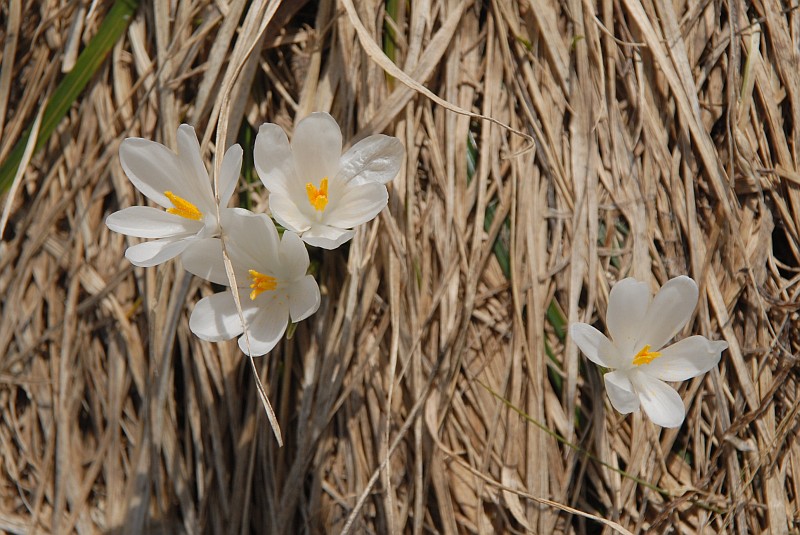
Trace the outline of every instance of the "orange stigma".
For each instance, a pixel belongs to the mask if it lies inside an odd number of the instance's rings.
[[[650,351],[650,345],[646,345],[634,356],[632,363],[637,366],[640,366],[644,364],[648,364],[655,359],[661,356],[661,352]]]
[[[263,274],[251,269],[249,272],[251,279],[250,287],[252,290],[250,294],[250,299],[255,300],[262,292],[266,291],[275,290],[277,286],[277,281],[274,277]]]
[[[174,194],[170,191],[165,191],[164,194],[170,201],[173,205],[173,208],[168,208],[166,211],[171,214],[177,215],[185,218],[198,221],[202,219],[202,214],[196,206],[190,202]]]
[[[309,201],[316,211],[323,211],[328,203],[328,178],[324,177],[321,181],[318,189],[310,182],[306,184],[306,190]]]

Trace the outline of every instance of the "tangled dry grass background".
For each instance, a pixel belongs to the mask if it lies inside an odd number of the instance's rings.
[[[724,0],[462,0],[361,1],[173,0],[144,3],[43,149],[27,159],[14,189],[0,198],[9,215],[0,246],[0,529],[16,533],[597,533],[602,532],[783,533],[800,531],[800,462],[798,381],[800,264],[800,11],[788,2]],[[109,232],[102,222],[111,211],[143,201],[121,171],[116,151],[123,138],[138,135],[173,146],[180,121],[197,127],[208,163],[231,142],[251,147],[257,125],[269,120],[287,128],[315,109],[332,112],[350,142],[379,131],[398,136],[408,148],[405,166],[390,188],[390,206],[343,250],[312,253],[323,294],[322,308],[269,356],[255,362],[281,424],[285,445],[279,448],[261,408],[250,367],[234,345],[201,343],[187,329],[190,306],[213,289],[172,264],[149,270],[135,269],[122,257],[129,240]],[[699,281],[702,299],[685,332],[726,339],[730,347],[713,373],[681,385],[688,417],[679,430],[660,430],[641,415],[622,417],[606,401],[600,374],[564,336],[564,321],[603,322],[610,285],[629,274],[657,285],[684,272]],[[0,5],[0,161],[5,160],[109,11],[111,2],[11,0]],[[238,198],[257,211],[266,208],[264,192],[247,164]]]

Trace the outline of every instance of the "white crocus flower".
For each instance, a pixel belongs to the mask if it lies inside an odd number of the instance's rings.
[[[603,375],[609,399],[616,410],[624,414],[636,411],[641,406],[653,422],[663,427],[680,427],[685,417],[685,410],[681,395],[663,381],[684,381],[707,372],[719,362],[721,354],[729,345],[724,341],[711,341],[702,336],[692,336],[668,346],[664,347],[690,319],[698,299],[698,288],[694,280],[685,276],[680,276],[667,282],[653,299],[648,284],[628,278],[617,283],[610,292],[606,321],[611,340],[587,323],[577,323],[570,326],[570,336],[590,361],[601,366],[615,370]]]
[[[280,240],[273,221],[263,214],[254,214],[239,208],[225,221],[223,235],[237,284],[243,316],[247,325],[247,337],[243,335],[244,329],[232,294],[229,290],[200,299],[190,317],[190,329],[201,339],[218,342],[240,336],[238,343],[243,352],[252,356],[261,356],[271,351],[284,334],[289,319],[296,323],[315,313],[320,304],[320,292],[314,277],[306,274],[309,266],[309,257],[305,246],[295,232],[285,231]],[[192,273],[218,284],[229,286],[222,258],[222,245],[219,239],[206,241],[186,251],[182,257],[184,267]]]
[[[387,205],[388,195],[385,184],[398,174],[404,154],[404,147],[397,138],[383,135],[368,136],[342,155],[342,133],[336,121],[327,113],[313,113],[298,123],[290,146],[286,133],[276,124],[268,123],[261,125],[256,139],[254,153],[255,167],[263,183],[270,193],[269,206],[273,217],[287,229],[300,233],[303,240],[310,245],[332,250],[351,239],[355,232],[353,228],[371,220]]]
[[[217,216],[216,202],[210,178],[201,158],[199,145],[194,128],[183,123],[177,131],[178,154],[159,143],[139,138],[127,138],[120,145],[120,162],[127,177],[141,193],[165,209],[143,206],[129,207],[108,216],[105,224],[112,230],[130,236],[155,239],[129,247],[124,255],[135,265],[146,267],[160,264],[181,254],[193,243],[219,235],[220,227]],[[224,155],[218,183],[221,207],[225,207],[234,192],[242,162],[242,148],[233,144]],[[222,213],[230,209],[222,208]]]

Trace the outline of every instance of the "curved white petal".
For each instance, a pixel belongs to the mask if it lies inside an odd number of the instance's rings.
[[[198,238],[211,238],[219,236],[220,228],[217,218],[216,209],[216,208],[203,215],[202,222],[203,227],[200,232],[196,233]]]
[[[239,254],[251,255],[255,259],[260,256],[259,247],[262,238],[266,239],[272,252],[277,252],[278,239],[274,224],[270,225],[269,218],[264,214],[255,214],[249,211],[239,210],[234,213],[226,216],[223,221],[223,228],[225,240],[225,244],[228,249],[237,249]],[[261,236],[264,231],[267,236]]]
[[[255,234],[261,231],[256,214],[242,208],[227,208],[220,211],[221,224],[225,247],[232,265],[237,285],[241,287],[250,285],[248,271],[255,268],[258,262],[257,258],[250,254],[250,245]],[[227,277],[224,284],[228,285]],[[266,217],[263,213],[260,217]]]
[[[236,271],[237,283],[241,286],[246,286],[240,278],[242,276],[246,277],[249,269],[254,269],[265,274],[270,274],[271,270],[264,270],[264,265],[273,265],[278,254],[278,234],[273,222],[264,214],[253,214],[242,209],[232,214],[224,222],[224,227],[227,251]]]
[[[569,332],[571,338],[589,360],[598,365],[608,368],[617,368],[620,364],[620,360],[615,354],[613,346],[606,336],[592,326],[585,323],[575,323],[570,326]]]
[[[284,233],[279,245],[280,265],[280,278],[287,280],[296,280],[304,276],[308,269],[310,261],[307,249],[303,242],[296,233],[287,230]]]
[[[220,210],[220,215],[222,226],[225,227],[230,224],[232,220],[238,218],[242,216],[250,216],[255,215],[253,212],[244,208],[236,207],[232,208],[225,208]]]
[[[698,300],[698,288],[694,280],[686,276],[679,276],[668,281],[655,296],[642,323],[642,329],[640,333],[638,345],[650,344],[652,350],[656,351],[662,347],[684,327],[690,319]]]
[[[312,246],[330,250],[336,248],[350,240],[355,235],[355,230],[345,230],[338,228],[325,225],[313,225],[309,230],[303,233],[301,237],[304,242]]]
[[[679,427],[685,419],[685,409],[681,398],[677,391],[662,381],[643,372],[637,372],[630,377],[638,394],[642,407],[654,424],[669,428]]]
[[[684,381],[705,373],[717,365],[721,357],[721,352],[729,346],[726,341],[711,341],[702,336],[694,335],[660,350],[661,356],[646,364],[639,367],[640,371],[664,381]]]
[[[272,215],[283,227],[296,232],[302,232],[311,227],[311,220],[297,205],[293,199],[280,193],[272,193],[269,198],[269,205]]]
[[[276,299],[267,306],[259,306],[258,311],[254,316],[252,321],[248,320],[248,326],[247,337],[243,333],[238,342],[241,349],[245,354],[252,356],[261,356],[271,351],[280,340],[287,328],[289,313],[287,301]]]
[[[228,290],[201,299],[195,306],[191,314],[189,324],[191,331],[201,339],[214,342],[231,339],[243,332],[242,324],[232,295]]]
[[[384,184],[392,180],[400,170],[405,152],[404,147],[398,138],[379,134],[370,136],[353,145],[340,159],[339,170],[336,180],[346,183],[353,179],[356,184],[372,182]]]
[[[609,333],[616,346],[620,348],[623,354],[633,353],[639,349],[634,347],[639,338],[642,326],[642,322],[647,314],[648,306],[652,297],[648,284],[631,278],[627,278],[618,282],[612,287],[609,298],[606,322]]]
[[[628,377],[624,372],[617,371],[607,373],[603,376],[607,394],[614,408],[622,414],[627,414],[635,411],[640,407],[639,399]]]
[[[236,187],[240,175],[243,156],[243,151],[240,145],[236,144],[230,147],[225,153],[218,178],[219,198],[221,207],[226,207]]]
[[[177,135],[178,157],[183,173],[183,179],[187,182],[188,188],[173,192],[194,203],[202,212],[206,213],[215,210],[215,203],[209,175],[201,157],[199,143],[194,128],[186,124],[181,124],[178,129]]]
[[[147,241],[130,247],[126,250],[125,255],[128,260],[135,265],[141,267],[151,267],[165,262],[177,256],[183,252],[189,244],[191,239],[177,239],[165,238],[163,239]]]
[[[178,216],[157,208],[141,206],[132,206],[109,215],[105,222],[107,227],[113,231],[132,236],[143,238],[158,238],[187,236],[196,234],[203,229],[203,223]]]
[[[290,289],[289,306],[290,317],[292,322],[297,323],[308,317],[317,311],[320,305],[320,293],[318,285],[316,281],[312,275],[307,275],[300,280],[294,283]]]
[[[166,208],[172,207],[172,203],[163,195],[166,190],[182,196],[186,194],[187,184],[183,177],[182,169],[177,156],[165,146],[155,142],[139,138],[126,138],[120,145],[119,153],[121,166],[131,182],[140,192],[153,201]]]
[[[342,228],[351,228],[372,220],[388,203],[388,193],[386,187],[379,183],[368,183],[360,185],[350,185],[346,186],[342,197],[337,200],[335,205],[326,210],[323,223]]]
[[[337,175],[339,163],[342,152],[342,136],[340,128],[336,122],[328,113],[318,112],[310,115],[299,122],[295,129],[291,144],[295,167],[299,182],[304,185],[309,182],[318,184],[323,177],[328,177],[330,181]]]
[[[222,244],[220,240],[216,238],[192,240],[192,242],[184,251],[181,256],[181,260],[184,268],[192,274],[217,284],[228,286],[228,280],[224,265],[222,254]]]
[[[220,210],[220,225],[226,234],[228,234],[230,229],[234,229],[235,232],[240,232],[250,226],[251,222],[246,218],[255,216],[257,215],[253,212],[244,208],[235,207],[233,208],[225,208]]]
[[[283,129],[274,123],[266,123],[261,125],[255,142],[254,153],[254,162],[257,173],[265,187],[272,194],[278,193],[288,197],[291,191],[297,188],[292,186],[298,182],[295,171],[294,161],[288,139]]]

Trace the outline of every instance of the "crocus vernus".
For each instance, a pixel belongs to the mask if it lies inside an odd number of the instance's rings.
[[[270,193],[269,206],[272,215],[284,228],[297,232],[307,244],[328,249],[335,248],[354,237],[354,228],[371,220],[388,204],[388,194],[385,184],[396,176],[400,168],[404,152],[403,146],[397,138],[383,135],[372,135],[358,142],[342,155],[342,133],[336,121],[327,113],[318,112],[306,117],[297,124],[290,144],[285,132],[276,124],[268,123],[261,125],[256,139],[254,153],[255,167],[264,185]]]
[[[143,238],[156,238],[130,247],[126,251],[125,255],[134,265],[147,267],[160,264],[179,255],[192,245],[218,235],[220,230],[216,202],[209,175],[201,158],[199,145],[194,129],[184,123],[177,129],[178,154],[159,143],[139,138],[127,138],[120,145],[120,162],[125,173],[134,186],[145,196],[163,208],[140,206],[129,207],[108,216],[105,223],[111,230],[127,235]],[[220,204],[224,212],[237,183],[242,161],[242,148],[234,144],[225,152],[218,181]]]
[[[577,323],[570,326],[570,336],[590,361],[614,371],[603,374],[606,390],[613,407],[622,414],[634,412],[641,406],[653,422],[663,427],[680,427],[685,417],[685,409],[680,394],[664,381],[684,381],[707,372],[719,363],[721,352],[729,346],[725,341],[712,341],[698,335],[688,337],[671,345],[666,345],[690,320],[698,299],[698,288],[694,280],[686,276],[679,276],[667,282],[653,299],[648,284],[628,278],[617,283],[610,292],[606,321],[610,339],[589,324]]]
[[[309,257],[305,246],[296,233],[286,230],[280,240],[274,223],[264,214],[253,214],[238,208],[225,222],[223,236],[234,274],[243,315],[247,328],[247,337],[230,289],[204,298],[195,305],[190,318],[190,328],[199,338],[210,341],[229,340],[239,335],[239,346],[247,355],[260,356],[272,350],[286,331],[288,321],[299,322],[314,313],[320,305],[320,294],[318,286],[312,275],[308,275]],[[221,240],[214,239],[187,250],[182,257],[184,267],[194,274],[221,285],[229,285],[223,262]]]

